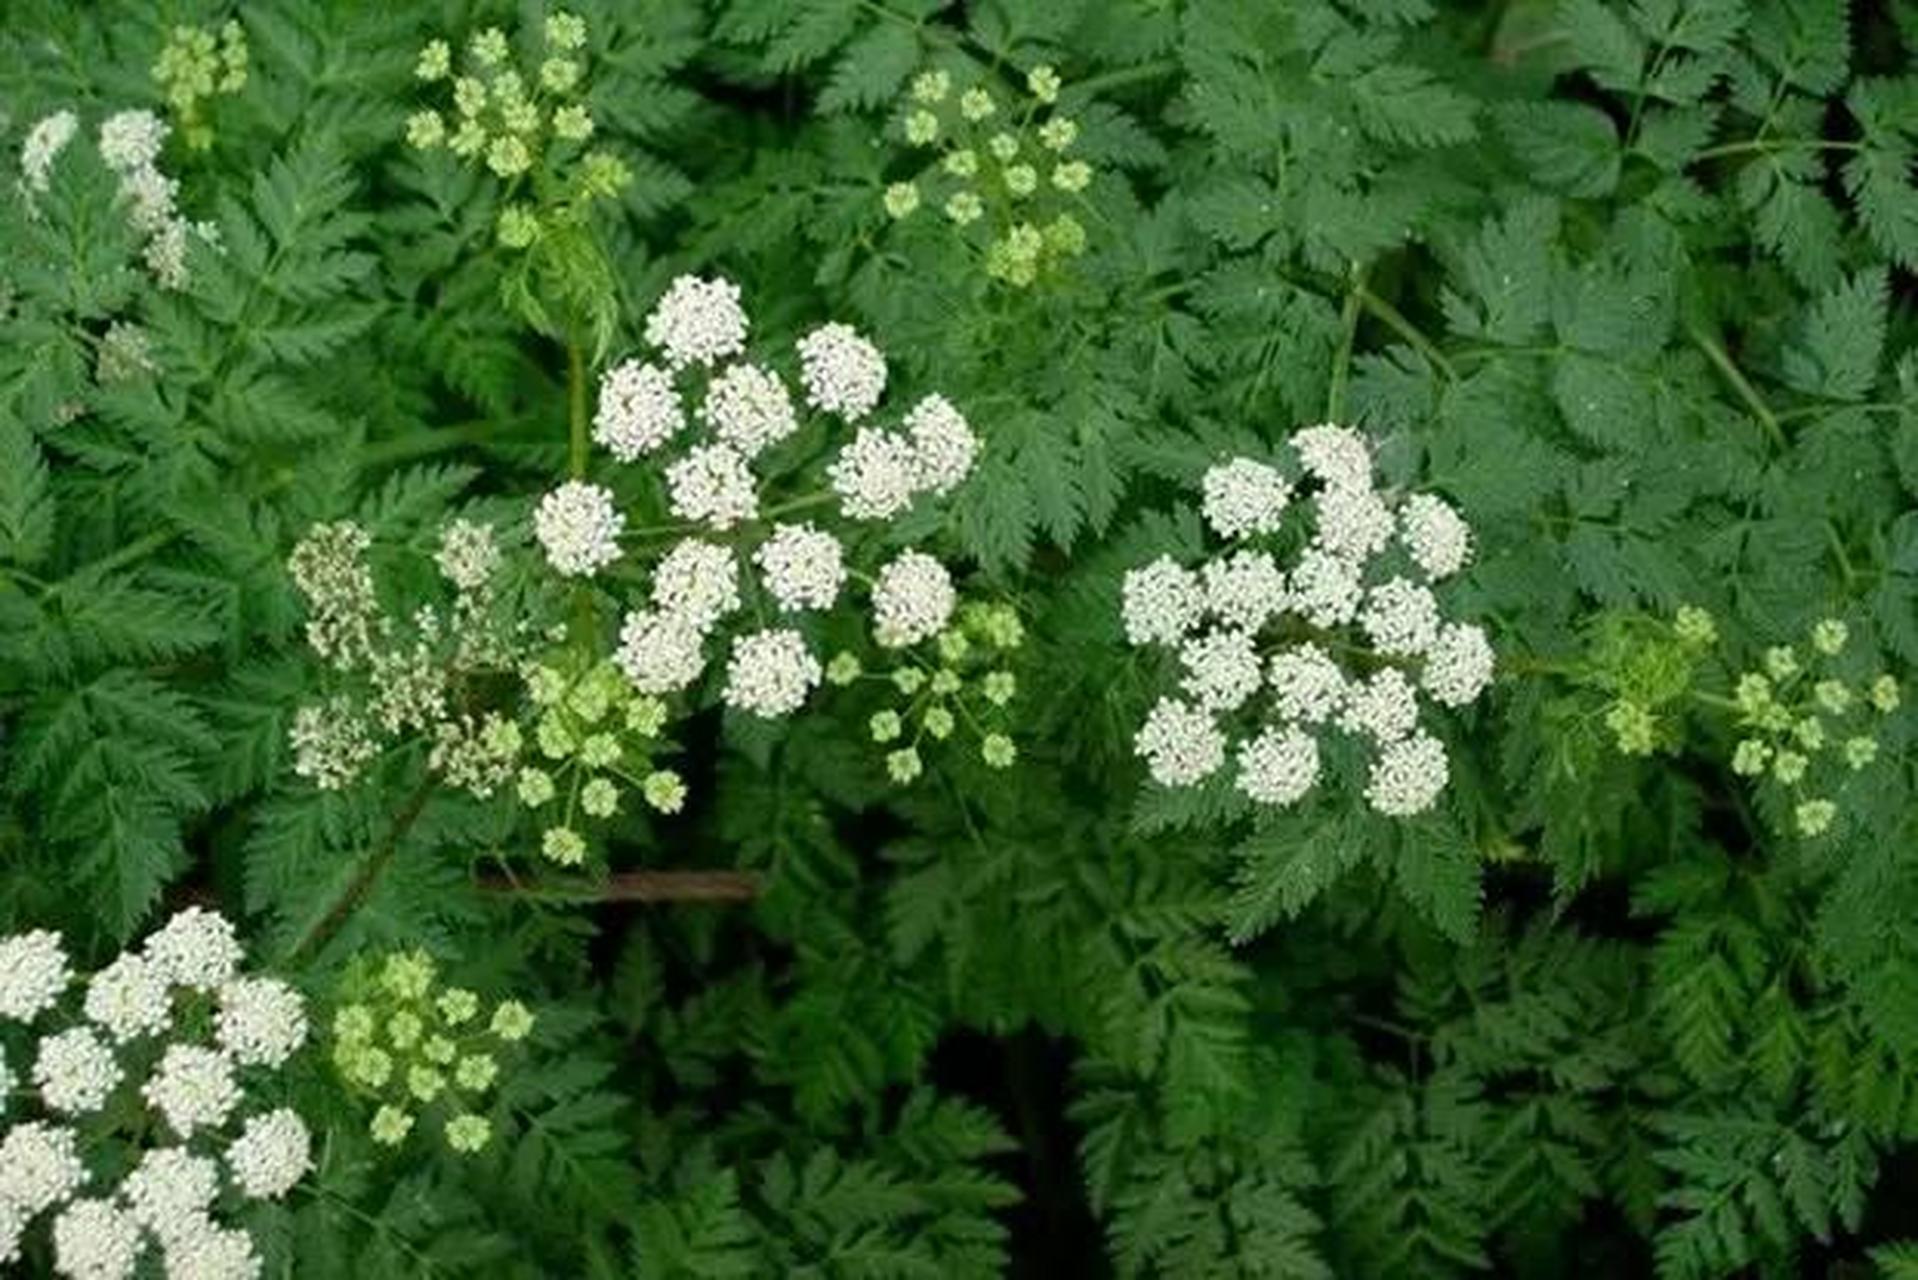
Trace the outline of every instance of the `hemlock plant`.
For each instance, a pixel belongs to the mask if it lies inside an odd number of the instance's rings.
[[[1918,1275],[1910,1158],[1918,1138],[1918,890],[1909,673],[1918,656],[1918,11],[1829,0],[1066,0],[750,0],[404,5],[17,0],[0,38],[0,1267],[58,1276],[1221,1276]]]

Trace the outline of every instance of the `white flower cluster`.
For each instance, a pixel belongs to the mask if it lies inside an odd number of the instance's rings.
[[[242,1071],[278,1068],[306,1043],[308,1027],[302,996],[278,979],[240,974],[242,949],[228,920],[195,906],[180,912],[137,949],[124,952],[85,981],[79,1023],[39,1037],[27,1077],[44,1118],[21,1118],[17,1100],[0,1109],[11,1122],[0,1134],[0,1264],[19,1260],[24,1235],[42,1214],[54,1215],[49,1232],[55,1273],[78,1280],[123,1280],[134,1275],[150,1242],[158,1250],[159,1273],[171,1280],[253,1280],[263,1263],[246,1231],[223,1226],[213,1216],[224,1180],[240,1198],[280,1199],[311,1169],[311,1136],[299,1115],[285,1108],[252,1113],[227,1133],[246,1100]],[[31,1025],[55,1008],[77,980],[57,935],[38,930],[0,939],[0,1020]],[[98,1186],[80,1147],[83,1128],[88,1140],[153,1139],[163,1143],[143,1151],[116,1188]],[[154,1117],[121,1134],[129,1108],[112,1100],[122,1090],[145,1103]],[[211,1025],[210,1043],[197,1042],[188,1028]],[[3,1092],[19,1092],[1,1064]]]
[[[98,142],[102,159],[120,178],[120,197],[127,203],[132,227],[146,239],[144,258],[149,271],[164,288],[179,289],[187,283],[186,253],[190,234],[212,242],[216,233],[210,223],[192,224],[177,211],[178,183],[160,171],[157,161],[170,127],[150,110],[138,109],[118,112],[101,123]]]
[[[778,522],[779,507],[763,508],[753,464],[800,429],[795,393],[774,369],[744,358],[748,325],[735,284],[684,276],[673,282],[644,324],[644,336],[658,356],[621,362],[602,376],[593,430],[595,440],[621,462],[635,462],[680,445],[676,458],[657,461],[673,515],[706,531],[673,544],[653,567],[651,600],[624,616],[615,662],[638,689],[650,695],[684,691],[706,672],[708,642],[747,599],[763,599],[782,616],[831,610],[850,576],[840,538],[811,522]],[[908,410],[897,429],[863,425],[826,469],[842,512],[855,519],[897,516],[921,493],[947,494],[967,477],[980,450],[977,436],[949,400],[930,394]],[[822,682],[823,668],[799,629],[771,623],[732,640],[725,661],[724,702],[762,718],[790,715]],[[844,324],[824,324],[796,344],[804,406],[856,424],[877,410],[888,384],[885,358],[872,343]],[[881,570],[871,593],[877,641],[890,648],[913,644],[937,634],[950,620],[956,599],[948,571],[928,555],[908,550]],[[591,573],[616,558],[620,520],[608,491],[576,480],[548,495],[534,524],[549,560],[562,574]],[[685,440],[694,423],[707,433],[705,439]],[[557,520],[560,497],[575,516]]]
[[[1210,468],[1202,481],[1202,513],[1211,530],[1234,547],[1193,570],[1166,556],[1126,573],[1122,587],[1122,622],[1130,644],[1174,648],[1183,674],[1178,693],[1160,698],[1136,736],[1135,747],[1156,782],[1172,787],[1198,784],[1235,758],[1237,788],[1257,803],[1284,807],[1306,796],[1320,780],[1320,731],[1336,731],[1369,746],[1373,755],[1364,797],[1380,813],[1405,817],[1430,808],[1450,777],[1445,746],[1419,725],[1419,694],[1445,707],[1461,707],[1476,700],[1493,678],[1494,654],[1481,627],[1446,621],[1431,585],[1462,569],[1472,551],[1470,529],[1444,500],[1423,493],[1396,498],[1375,488],[1369,449],[1362,435],[1350,428],[1323,424],[1296,432],[1289,442],[1298,467],[1293,475],[1268,462],[1238,457]],[[1289,569],[1261,542],[1295,519],[1310,531]],[[1256,724],[1232,751],[1224,719],[1241,713]]]

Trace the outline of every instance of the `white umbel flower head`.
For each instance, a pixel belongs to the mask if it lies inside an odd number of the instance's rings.
[[[133,1275],[141,1245],[139,1228],[129,1215],[109,1201],[83,1198],[70,1204],[55,1220],[52,1230],[56,1273],[74,1280],[125,1280]]]
[[[1429,588],[1402,578],[1394,578],[1370,589],[1358,617],[1358,623],[1377,652],[1396,657],[1413,657],[1427,650],[1437,638],[1441,622],[1438,603]]]
[[[1453,508],[1441,498],[1426,494],[1414,494],[1405,499],[1399,511],[1399,534],[1416,564],[1434,581],[1450,576],[1467,564],[1472,552],[1472,537],[1469,527]]]
[[[154,167],[170,129],[168,125],[150,110],[132,109],[115,113],[101,123],[98,141],[101,157],[108,167],[121,174]]]
[[[707,524],[722,532],[741,522],[753,519],[758,512],[753,479],[746,458],[728,444],[716,443],[697,446],[666,470],[672,512],[683,520]]]
[[[202,1128],[222,1125],[241,1098],[230,1063],[224,1054],[196,1045],[177,1043],[169,1045],[142,1091],[143,1098],[162,1115],[174,1133],[185,1139]]]
[[[1256,632],[1284,607],[1287,599],[1284,573],[1272,556],[1264,551],[1241,549],[1224,558],[1207,562],[1202,569],[1206,610],[1227,626]]]
[[[1268,662],[1267,677],[1275,708],[1282,719],[1313,725],[1325,723],[1340,711],[1347,695],[1347,681],[1340,666],[1318,645],[1308,642],[1276,653]]]
[[[466,519],[454,519],[442,528],[439,548],[434,561],[445,579],[461,592],[477,592],[486,587],[501,560],[501,554],[491,525]]]
[[[678,542],[658,563],[653,574],[652,601],[657,609],[683,618],[703,632],[739,608],[741,603],[737,560],[729,547],[689,537]]]
[[[1147,565],[1127,571],[1122,584],[1122,612],[1127,641],[1136,646],[1179,643],[1198,623],[1206,606],[1206,594],[1197,576],[1165,554]]]
[[[248,1233],[242,1229],[222,1227],[206,1219],[201,1219],[165,1243],[164,1258],[167,1280],[257,1280],[263,1269],[263,1264]]]
[[[88,1174],[79,1156],[76,1137],[73,1130],[39,1121],[30,1121],[13,1126],[0,1141],[0,1204],[12,1204],[29,1219],[71,1197],[86,1180]]]
[[[1372,475],[1370,451],[1363,436],[1354,429],[1332,424],[1324,424],[1303,429],[1292,434],[1290,442],[1298,454],[1306,472],[1328,486],[1363,489],[1371,487]]]
[[[1299,800],[1315,786],[1321,770],[1317,740],[1297,728],[1281,725],[1268,725],[1256,736],[1243,742],[1238,751],[1238,786],[1243,793],[1258,803],[1275,806],[1287,806]]]
[[[1494,672],[1495,656],[1482,628],[1472,624],[1458,623],[1444,627],[1426,654],[1420,683],[1434,700],[1446,706],[1461,707],[1474,702],[1491,681]]]
[[[564,577],[590,577],[620,557],[618,539],[625,525],[624,517],[615,507],[612,493],[604,487],[572,479],[543,496],[534,514],[534,533],[546,554],[549,564]]]
[[[916,460],[917,487],[941,495],[947,494],[965,480],[976,460],[980,447],[980,441],[963,416],[944,396],[933,394],[923,398],[908,411],[903,423]]]
[[[834,490],[840,495],[843,513],[851,519],[886,520],[909,508],[920,487],[919,456],[907,439],[894,432],[871,427],[860,427],[853,440],[843,448],[826,470]]]
[[[100,1109],[124,1076],[111,1047],[90,1027],[78,1026],[42,1039],[31,1077],[48,1109],[72,1115],[90,1114]]]
[[[135,1221],[165,1243],[190,1232],[197,1223],[204,1222],[218,1191],[218,1170],[213,1161],[181,1147],[163,1147],[146,1150],[138,1165],[121,1182],[120,1193]]]
[[[0,1198],[0,1264],[11,1264],[19,1260],[21,1239],[28,1225],[28,1215],[21,1207]]]
[[[663,351],[669,364],[678,369],[693,364],[710,366],[722,359],[738,355],[744,348],[749,323],[740,303],[740,286],[722,279],[707,280],[687,274],[674,279],[645,321],[644,334],[647,343]]]
[[[619,645],[612,659],[639,692],[658,695],[683,690],[700,677],[705,665],[702,631],[689,620],[678,615],[650,609],[628,611],[623,621]]]
[[[778,525],[753,555],[765,586],[784,611],[827,610],[835,603],[847,576],[841,543],[833,536],[809,523]]]
[[[710,384],[698,415],[718,439],[749,459],[793,434],[798,425],[791,394],[775,372],[747,362],[728,366]]]
[[[1189,640],[1180,648],[1180,659],[1185,672],[1182,690],[1202,709],[1215,713],[1236,710],[1259,689],[1262,678],[1261,664],[1251,633],[1222,628]]]
[[[847,324],[834,322],[817,327],[798,341],[797,348],[801,363],[801,379],[811,408],[836,414],[851,424],[860,421],[878,405],[887,383],[887,365],[880,350]]]
[[[175,914],[162,928],[148,937],[142,952],[156,974],[170,984],[208,992],[234,976],[243,953],[232,924],[220,914],[194,905]]]
[[[1385,548],[1392,538],[1395,526],[1391,511],[1380,496],[1370,489],[1333,485],[1321,491],[1314,499],[1318,514],[1316,543],[1326,551],[1360,564]]]
[[[1388,816],[1401,817],[1416,815],[1430,808],[1449,780],[1449,767],[1445,747],[1434,737],[1421,733],[1383,746],[1371,767],[1365,793],[1367,801],[1377,811]]]
[[[30,1022],[53,1005],[71,982],[72,974],[59,935],[47,930],[37,930],[0,939],[0,1019]]]
[[[20,159],[23,185],[31,192],[41,195],[48,190],[51,166],[77,133],[79,120],[71,110],[62,110],[41,119],[28,132],[23,142]]]
[[[289,1109],[281,1108],[249,1117],[240,1134],[227,1148],[225,1158],[234,1182],[245,1195],[255,1198],[280,1199],[311,1169],[311,1138],[306,1126],[297,1114]]]
[[[1281,526],[1291,492],[1290,484],[1276,468],[1249,458],[1236,458],[1210,468],[1204,473],[1202,511],[1207,522],[1218,535],[1229,540],[1276,532]]]
[[[1375,671],[1368,680],[1351,683],[1339,723],[1347,733],[1368,735],[1380,744],[1394,742],[1412,733],[1417,724],[1417,704],[1416,691],[1403,672],[1396,668],[1388,667]]]
[[[89,979],[83,1010],[88,1019],[106,1030],[115,1041],[123,1043],[140,1036],[158,1034],[166,1030],[171,1020],[171,999],[166,981],[145,957],[137,953],[123,953]]]
[[[1225,762],[1225,738],[1211,716],[1173,697],[1162,697],[1153,708],[1135,737],[1135,752],[1145,760],[1151,777],[1165,787],[1193,786],[1211,775]]]
[[[881,568],[872,593],[875,640],[888,649],[906,647],[932,637],[947,625],[956,603],[956,594],[948,571],[937,559],[909,549]]]
[[[240,977],[223,985],[219,991],[215,1030],[217,1042],[239,1065],[279,1067],[305,1043],[309,1029],[301,995],[282,980],[265,977]]]
[[[653,363],[628,359],[606,371],[601,377],[592,438],[621,462],[633,462],[665,444],[686,425],[684,411],[670,372]]]
[[[1318,628],[1331,628],[1349,623],[1357,612],[1363,593],[1361,569],[1352,561],[1317,547],[1307,547],[1290,577],[1289,607]]]
[[[823,670],[797,630],[780,628],[762,630],[736,639],[729,661],[723,698],[727,705],[766,718],[782,717],[798,710],[822,678]]]

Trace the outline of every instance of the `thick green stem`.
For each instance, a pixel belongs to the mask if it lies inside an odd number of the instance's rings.
[[[572,479],[584,479],[587,467],[589,442],[586,400],[586,378],[583,352],[577,340],[571,340],[567,347],[568,369],[569,439],[569,472]]]
[[[1787,446],[1788,442],[1777,417],[1720,344],[1700,327],[1694,326],[1689,331],[1692,341],[1718,371],[1726,382],[1764,428],[1775,444],[1782,448]]]
[[[1333,423],[1342,422],[1349,368],[1356,335],[1357,320],[1362,301],[1363,286],[1355,271],[1354,282],[1343,303],[1340,322],[1341,332],[1340,343],[1334,357],[1327,397],[1326,420]]]
[[[1393,305],[1360,284],[1356,287],[1355,294],[1370,313],[1399,335],[1450,381],[1456,381],[1458,376],[1455,368],[1433,342]]]

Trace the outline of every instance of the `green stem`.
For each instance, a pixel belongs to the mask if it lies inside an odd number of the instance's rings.
[[[769,519],[830,503],[840,496],[834,491],[828,490],[814,493],[766,508],[761,514],[761,519]]]
[[[486,420],[477,420],[449,427],[415,432],[368,447],[360,453],[362,468],[393,464],[468,445],[483,443],[497,433],[494,424]]]
[[[1693,156],[1693,162],[1734,155],[1785,150],[1810,150],[1856,152],[1865,149],[1862,143],[1816,139],[1790,139],[1767,141],[1759,137],[1739,142],[1723,144],[1702,150]]]
[[[1327,397],[1327,421],[1337,423],[1342,421],[1346,386],[1364,289],[1355,269],[1354,282],[1343,303],[1341,314],[1341,340],[1334,357]]]
[[[1166,58],[1115,70],[1081,80],[1071,82],[1065,87],[1076,93],[1095,93],[1178,73],[1182,66],[1176,58]]]
[[[569,471],[572,479],[584,479],[587,469],[589,440],[586,401],[586,379],[583,352],[577,340],[569,340],[567,347],[568,368],[569,438]]]
[[[1456,369],[1432,341],[1394,306],[1371,291],[1361,283],[1356,287],[1356,294],[1368,311],[1407,342],[1450,381],[1455,381],[1459,378]]]
[[[1768,434],[1780,448],[1786,447],[1788,442],[1777,417],[1752,385],[1737,367],[1723,347],[1700,327],[1694,325],[1688,330],[1693,342],[1719,372],[1734,392],[1766,430]]]

